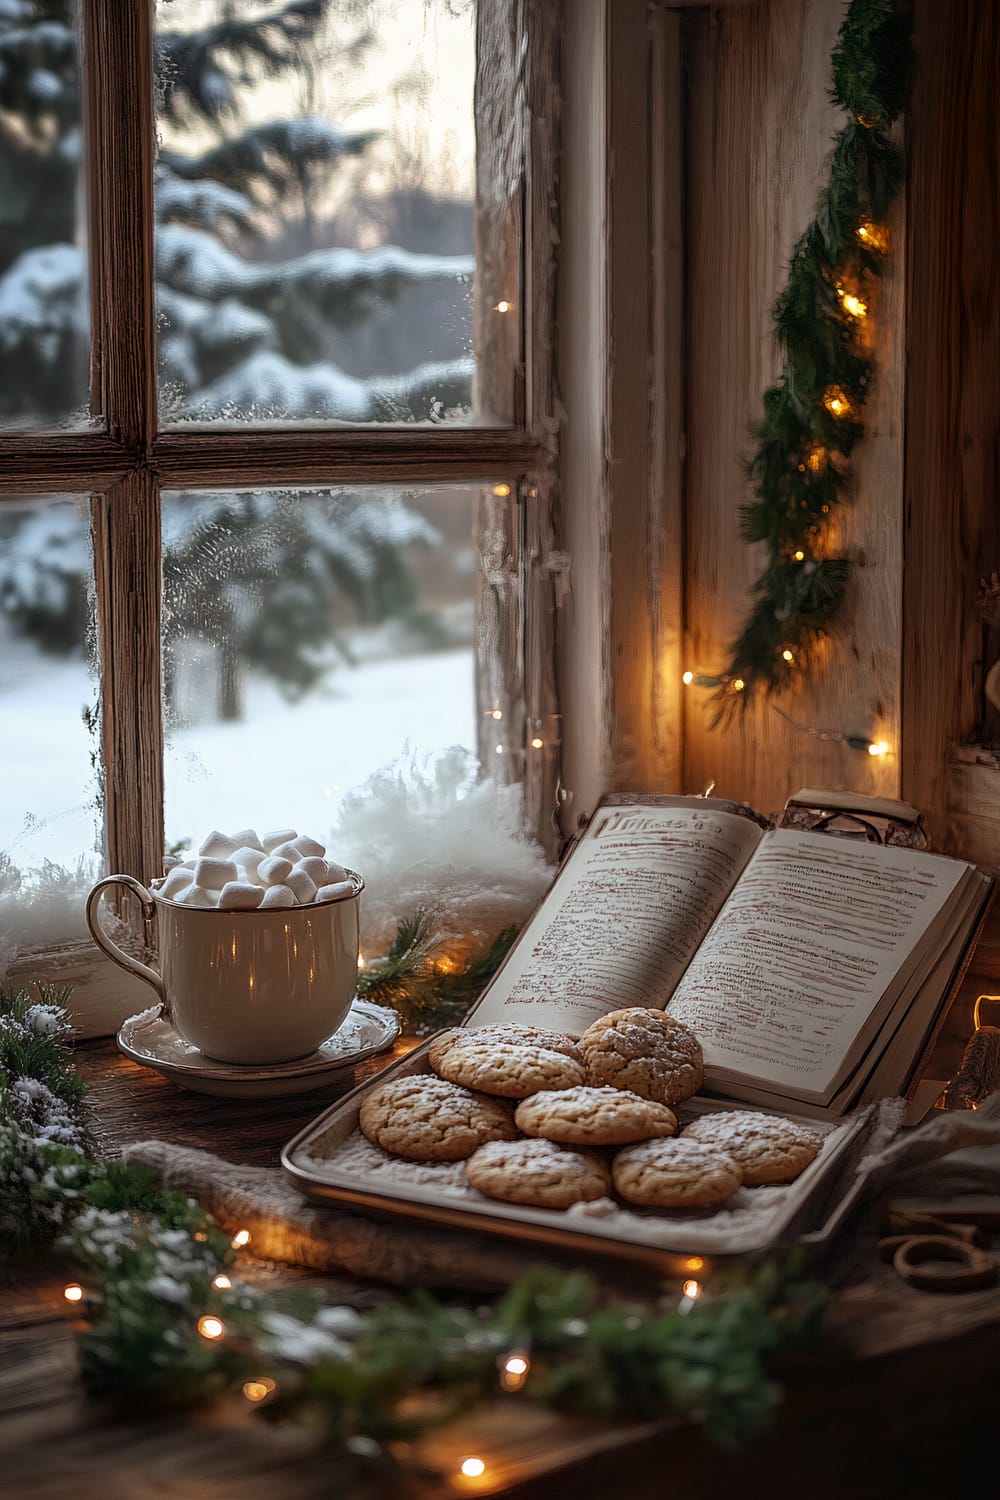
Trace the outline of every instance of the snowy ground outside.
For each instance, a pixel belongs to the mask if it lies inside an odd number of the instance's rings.
[[[420,762],[451,745],[475,746],[474,652],[469,648],[394,658],[335,671],[325,685],[296,704],[288,704],[269,682],[251,678],[247,686],[245,719],[235,723],[207,723],[169,733],[166,756],[166,833],[169,844],[187,837],[196,845],[209,829],[296,827],[326,842],[344,794],[364,783],[372,772],[408,753]],[[14,653],[6,642],[0,678],[0,707],[7,726],[0,758],[4,791],[0,804],[0,846],[22,869],[34,868],[46,859],[71,867],[94,851],[96,783],[90,766],[94,745],[82,717],[83,707],[95,701],[96,688],[83,663],[44,658],[18,642]]]

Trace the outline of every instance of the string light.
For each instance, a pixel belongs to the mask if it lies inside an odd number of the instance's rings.
[[[218,1290],[229,1290],[232,1286],[232,1282],[228,1275],[221,1273],[213,1277],[212,1286]]]
[[[838,419],[849,415],[851,411],[851,402],[841,387],[837,385],[831,385],[824,391],[822,399],[824,406],[831,415]]]
[[[688,686],[692,685],[694,681],[694,673],[690,671],[685,671],[682,676],[683,683]]]
[[[504,748],[502,744],[497,744],[495,748],[495,753],[498,755],[502,755],[504,752]]]
[[[510,484],[505,483],[499,483],[493,486],[492,493],[499,498],[505,498],[509,496],[511,492]]]
[[[544,742],[541,738],[536,736],[530,742],[532,748],[537,750],[543,748]]]
[[[701,1295],[702,1289],[701,1283],[694,1279],[689,1279],[684,1281],[682,1288],[682,1292],[685,1297],[695,1300]]]
[[[518,1352],[507,1355],[502,1361],[500,1371],[499,1382],[502,1389],[507,1392],[514,1392],[520,1390],[526,1382],[530,1369],[530,1360],[524,1352]]]
[[[885,757],[889,751],[889,745],[885,740],[868,743],[867,750],[869,756],[878,758]]]
[[[494,708],[493,710],[488,711],[489,716],[493,718],[496,721],[502,720],[503,716],[502,710],[498,708]]]
[[[494,310],[499,313],[504,314],[511,310],[511,303],[505,299],[502,299],[495,305]]]
[[[265,1400],[276,1391],[276,1381],[266,1376],[246,1381],[242,1386],[242,1393],[245,1399],[252,1403],[259,1403]]]
[[[221,1338],[225,1332],[225,1326],[219,1317],[211,1315],[205,1315],[198,1319],[197,1328],[198,1333],[207,1340],[215,1340]]]
[[[732,685],[733,691],[738,693],[743,691],[745,688],[745,681],[741,678],[738,677],[733,680]]]
[[[855,229],[856,237],[861,244],[883,254],[887,253],[889,249],[889,232],[885,226],[875,224],[869,220],[865,220]]]
[[[231,1244],[232,1248],[237,1249],[243,1248],[251,1242],[251,1232],[246,1229],[241,1229],[232,1237]]]
[[[72,1283],[64,1287],[63,1295],[66,1301],[72,1303],[80,1302],[84,1296],[84,1289],[80,1284]]]
[[[826,458],[826,451],[821,445],[817,445],[812,448],[807,456],[806,462],[810,470],[815,473],[821,472]]]
[[[784,661],[789,664],[794,664],[794,655],[792,651],[786,648],[781,654]]]
[[[805,552],[801,549],[797,549],[793,554],[794,561],[802,563],[805,558]]]
[[[690,1272],[697,1272],[703,1270],[705,1265],[704,1259],[699,1256],[692,1256],[687,1259],[686,1264],[686,1269]]]
[[[769,707],[795,731],[820,740],[845,744],[850,749],[877,758],[885,757],[891,753],[891,745],[885,739],[874,740],[864,736],[850,734],[837,730],[827,730],[798,722],[772,701],[768,700]],[[722,676],[711,677],[686,672],[682,677],[686,684],[706,688],[720,686],[728,680]],[[731,682],[733,692],[741,692],[746,688],[743,678],[736,678]],[[794,654],[788,647],[781,652],[784,662],[794,664]],[[689,1263],[691,1269],[698,1268]],[[703,795],[710,795],[707,790]]]
[[[868,315],[868,305],[860,297],[838,285],[837,289],[841,304],[847,313],[859,320],[865,319]]]
[[[486,1472],[486,1463],[479,1456],[469,1456],[461,1460],[459,1467],[459,1471],[462,1476],[468,1478],[479,1478]]]

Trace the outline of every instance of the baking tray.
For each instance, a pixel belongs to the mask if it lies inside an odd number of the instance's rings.
[[[685,1264],[693,1255],[714,1261],[752,1260],[795,1241],[818,1253],[841,1225],[859,1197],[860,1184],[850,1169],[872,1127],[875,1111],[868,1109],[838,1123],[801,1122],[826,1133],[823,1150],[795,1182],[780,1187],[744,1188],[716,1210],[664,1211],[618,1207],[606,1215],[585,1204],[569,1210],[551,1210],[501,1203],[466,1187],[458,1191],[450,1184],[461,1175],[462,1163],[450,1164],[437,1183],[416,1181],[428,1168],[391,1159],[358,1136],[358,1114],[366,1092],[394,1077],[431,1071],[425,1043],[330,1106],[294,1137],[281,1152],[281,1166],[296,1188],[315,1203],[356,1206],[376,1215],[435,1226],[446,1225],[572,1252],[626,1260],[669,1276],[691,1268]],[[693,1115],[721,1108],[756,1108],[722,1099],[697,1096],[679,1109]],[[345,1149],[370,1156],[374,1170],[337,1164],[336,1155]]]

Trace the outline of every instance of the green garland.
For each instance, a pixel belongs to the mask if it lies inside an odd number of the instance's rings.
[[[421,1433],[489,1399],[526,1400],[606,1418],[637,1420],[681,1412],[722,1444],[734,1445],[763,1427],[781,1395],[766,1366],[773,1354],[814,1345],[822,1291],[795,1279],[794,1266],[763,1265],[750,1274],[716,1279],[708,1294],[655,1315],[645,1309],[602,1300],[589,1277],[538,1268],[529,1272],[492,1306],[467,1309],[425,1294],[391,1301],[363,1315],[312,1290],[262,1291],[235,1275],[237,1245],[194,1201],[162,1189],[148,1172],[89,1155],[80,1080],[72,1065],[64,991],[0,993],[0,1245],[17,1252],[55,1241],[77,1264],[82,1281],[66,1289],[85,1319],[80,1346],[82,1380],[90,1396],[124,1407],[193,1408],[239,1391],[264,1417],[299,1421],[325,1433],[343,1464],[398,1463]]]
[[[438,952],[439,944],[433,933],[433,917],[422,908],[400,922],[386,956],[359,971],[358,995],[396,1010],[413,1030],[426,1031],[459,1023],[502,962],[518,933],[516,924],[504,928],[483,953],[459,963]]]
[[[786,285],[775,304],[774,321],[784,363],[777,383],[764,393],[764,417],[755,430],[758,445],[747,467],[756,497],[740,511],[744,540],[767,545],[769,560],[754,589],[756,601],[723,675],[695,679],[696,683],[717,688],[715,724],[760,692],[779,693],[804,666],[844,597],[848,575],[848,559],[825,554],[824,539],[833,510],[845,497],[849,481],[846,460],[863,435],[862,412],[875,368],[865,337],[867,315],[888,249],[886,219],[902,178],[902,153],[886,134],[904,106],[911,56],[908,13],[893,0],[851,0],[833,53],[833,101],[850,116],[834,140],[828,182],[821,193],[814,218],[794,248]]]

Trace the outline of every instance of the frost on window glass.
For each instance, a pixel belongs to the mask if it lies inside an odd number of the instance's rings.
[[[451,423],[475,420],[473,337],[475,153],[475,0],[302,0],[233,6],[224,0],[161,0],[156,10],[159,154],[156,172],[156,249],[161,405],[170,421],[337,421],[349,423]]]
[[[419,492],[367,489],[314,492],[167,495],[164,505],[164,692],[167,729],[165,805],[168,848],[199,838],[211,827],[293,826],[324,839],[345,797],[385,766],[405,760],[425,770],[453,746],[476,752],[475,609],[477,578],[474,531],[479,486]]]
[[[87,513],[83,503],[63,500],[0,506],[0,709],[5,727],[0,752],[0,958],[9,958],[13,945],[84,934],[83,905],[85,892],[101,870],[101,831],[96,714],[98,687],[93,661],[92,561]]]
[[[88,381],[89,332],[79,187],[82,159],[79,52],[74,5],[68,0],[0,0],[0,428],[19,429],[85,424]]]

